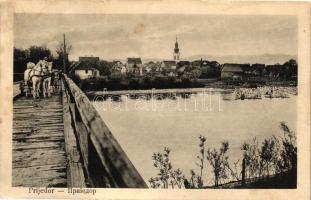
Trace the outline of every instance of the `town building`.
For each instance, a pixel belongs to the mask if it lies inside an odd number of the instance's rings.
[[[123,74],[127,73],[128,70],[127,70],[126,66],[122,64],[120,72]]]
[[[99,57],[87,56],[83,56],[85,57],[79,57],[79,61],[78,62],[74,62],[72,63],[70,68],[71,68],[69,73],[76,76],[81,80],[89,78],[95,78],[100,76],[100,72],[98,68],[96,67],[100,60]]]
[[[138,75],[142,76],[143,74],[143,68],[141,58],[127,58],[127,67],[128,71],[137,75]]]
[[[95,68],[88,65],[79,63],[73,70],[74,70],[74,75],[80,78],[81,80],[89,78],[95,78],[100,76],[100,74],[99,70]]]
[[[177,67],[177,63],[173,60],[165,60],[163,61],[162,61],[161,65],[163,69],[170,69],[175,70]]]
[[[244,72],[241,64],[238,64],[224,63],[221,72],[221,79],[241,80],[244,78]]]
[[[128,71],[126,67],[121,61],[115,60],[112,62],[112,66],[111,71],[114,72],[119,72],[123,74],[127,73],[127,71]]]

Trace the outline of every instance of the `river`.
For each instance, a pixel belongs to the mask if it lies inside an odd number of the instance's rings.
[[[162,152],[164,147],[168,147],[172,150],[170,157],[174,168],[181,168],[185,175],[189,176],[190,168],[199,173],[199,169],[195,164],[199,150],[199,142],[198,137],[201,135],[207,137],[206,148],[219,148],[222,141],[227,140],[229,143],[229,150],[228,154],[230,163],[241,160],[242,152],[240,148],[244,141],[249,141],[255,137],[260,141],[273,135],[278,136],[283,136],[279,126],[280,122],[284,120],[291,130],[296,131],[297,110],[297,96],[290,95],[290,98],[267,98],[252,100],[223,100],[223,95],[224,91],[212,90],[210,92],[204,93],[191,94],[188,98],[177,96],[173,98],[132,99],[123,94],[120,101],[112,101],[110,98],[105,101],[98,101],[93,103],[103,119],[128,156],[136,168],[148,184],[149,177],[155,177],[157,172],[153,166],[152,156],[153,152]],[[211,167],[206,163],[204,176],[205,184],[211,184],[212,180]]]

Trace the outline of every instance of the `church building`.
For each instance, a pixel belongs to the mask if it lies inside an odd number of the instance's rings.
[[[179,62],[180,58],[180,53],[178,45],[177,36],[176,37],[175,47],[174,50],[174,55],[173,53],[175,64],[177,64]]]

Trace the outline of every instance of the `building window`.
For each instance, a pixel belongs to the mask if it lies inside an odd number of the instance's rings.
[[[88,73],[88,69],[86,69],[85,71],[86,75]]]

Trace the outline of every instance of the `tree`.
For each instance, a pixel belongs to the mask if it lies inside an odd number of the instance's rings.
[[[173,169],[172,164],[169,157],[170,151],[171,150],[165,147],[163,153],[154,153],[152,157],[152,158],[154,162],[154,167],[156,167],[159,171],[157,175],[157,177],[153,178],[153,177],[149,179],[149,184],[150,182],[151,187],[156,188],[160,187],[165,188],[169,188],[170,185],[173,189],[176,185],[179,188],[181,188],[183,183],[184,183],[184,177],[182,172],[179,168],[177,169]]]
[[[50,60],[52,60],[54,59],[51,53],[50,49],[44,46],[32,46],[27,49],[23,50],[25,49],[14,48],[13,57],[14,55],[14,81],[19,80],[21,80],[23,78],[23,74],[26,69],[26,66],[28,62],[32,62],[36,64],[39,60],[41,60],[45,57],[46,57]]]
[[[283,73],[282,73],[284,80],[292,80],[297,81],[297,76],[298,66],[296,60],[292,59],[290,59],[290,60],[284,63],[283,66]]]
[[[256,137],[249,143],[245,142],[244,142],[241,148],[244,152],[243,151],[243,156],[245,164],[246,177],[244,178],[250,178],[258,176],[260,176],[260,172],[259,174],[260,168],[260,161],[259,154],[258,141]]]
[[[203,177],[202,179],[204,166],[205,154],[205,147],[206,137],[200,135],[199,138],[200,142],[199,144],[200,152],[198,156],[197,157],[198,161],[199,159],[199,163],[195,163],[199,166],[200,170],[200,174],[198,178],[198,187],[202,187],[203,185]]]
[[[50,60],[54,59],[53,58],[52,54],[51,53],[50,49],[46,48],[48,47],[42,46],[32,46],[27,50],[29,51],[29,55],[28,62],[31,62],[36,63],[40,60],[44,59],[44,57],[46,57]]]
[[[283,132],[284,136],[282,140],[282,143],[283,147],[281,151],[281,158],[278,163],[278,167],[280,170],[281,171],[291,171],[289,170],[296,171],[297,169],[297,154],[296,137],[294,132],[290,130],[288,126],[284,123],[286,122],[281,122],[280,125],[280,127]]]
[[[14,60],[14,64],[13,62],[14,68],[14,81],[22,80],[23,78],[23,74],[26,69],[26,65],[28,61],[29,53],[27,50],[19,49],[14,47],[14,53],[13,51]]]
[[[190,170],[190,174],[191,176],[189,180],[185,178],[184,179],[184,186],[187,190],[188,189],[200,188],[200,182],[199,184],[200,180],[199,175],[198,175],[193,171],[195,170]]]
[[[204,78],[208,78],[210,74],[210,72],[209,67],[202,67],[201,70],[202,74],[201,72],[201,77]]]
[[[190,71],[191,75],[191,79],[192,78],[196,79],[201,76],[202,72],[200,69],[194,69]]]
[[[226,154],[229,148],[229,144],[227,141],[223,141],[225,142],[222,142],[222,145],[218,151],[215,149],[212,150],[210,149],[207,150],[207,159],[212,167],[213,168],[214,178],[215,183],[213,184],[217,187],[221,179],[225,179],[228,178],[227,171],[226,169],[228,165],[228,157]]]
[[[68,57],[69,54],[72,49],[72,45],[67,41],[66,42],[64,37],[64,40],[60,41],[57,46],[56,48],[56,52],[58,56],[57,59],[57,63],[55,63],[59,66],[63,66],[62,69],[64,69],[63,62],[65,56],[65,65],[68,67],[70,65]],[[65,53],[66,51],[66,55]]]
[[[111,72],[110,79],[115,82],[120,82],[124,77],[122,73],[120,72],[113,72],[112,74]]]
[[[109,76],[111,74],[112,64],[113,66],[112,62],[109,62],[105,60],[100,60],[99,62],[99,66],[98,70],[99,70],[101,75],[104,75]]]
[[[275,166],[274,164],[278,157],[277,141],[273,136],[272,138],[266,139],[262,142],[261,151],[260,150],[261,167],[263,171],[261,172],[266,172],[267,176],[269,176],[271,171],[272,171]]]

